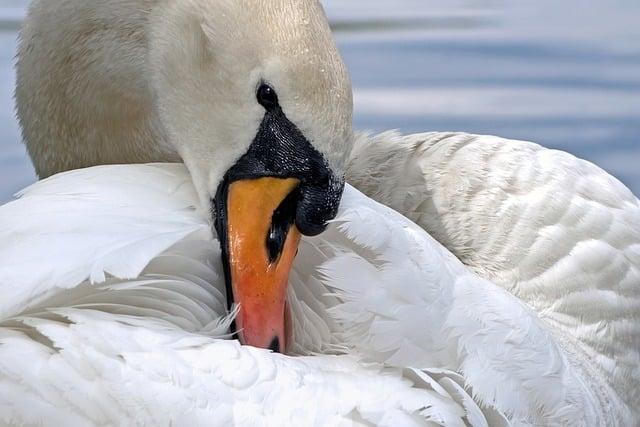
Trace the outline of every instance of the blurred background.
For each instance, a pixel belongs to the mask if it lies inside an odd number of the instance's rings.
[[[355,122],[358,129],[377,131],[393,129],[409,132],[457,130],[534,141],[549,147],[562,149],[594,162],[618,177],[638,195],[640,190],[640,1],[636,0],[429,0],[323,0],[337,39],[351,72],[355,90]],[[0,202],[5,201],[15,192],[36,179],[21,142],[12,101],[14,80],[13,67],[17,32],[28,0],[0,0]]]

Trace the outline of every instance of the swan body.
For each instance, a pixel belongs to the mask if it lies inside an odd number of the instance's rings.
[[[0,288],[2,295],[0,329],[0,390],[0,419],[9,424],[49,423],[53,420],[83,424],[126,423],[185,423],[227,425],[338,423],[368,422],[383,425],[414,425],[429,420],[445,425],[463,425],[465,416],[475,425],[486,425],[488,419],[506,425],[506,420],[496,411],[473,402],[458,374],[441,370],[433,373],[401,368],[404,356],[399,354],[395,369],[372,363],[387,358],[368,345],[364,337],[351,336],[339,325],[352,323],[349,306],[328,294],[355,290],[331,286],[334,275],[367,273],[384,267],[362,261],[344,271],[339,265],[355,256],[346,245],[365,251],[370,242],[356,242],[367,234],[346,232],[346,226],[363,215],[387,225],[389,233],[416,233],[430,245],[428,236],[391,211],[375,204],[362,208],[365,197],[350,189],[348,199],[353,199],[329,236],[310,239],[302,246],[291,289],[297,351],[301,354],[344,351],[348,346],[355,352],[370,352],[371,363],[363,367],[354,355],[291,358],[227,341],[230,319],[226,310],[221,266],[217,259],[219,244],[204,213],[197,210],[198,199],[184,165],[156,165],[107,166],[65,173],[41,182],[24,191],[19,199],[0,208],[0,219],[5,226],[0,235]],[[409,254],[402,241],[377,242],[375,250],[403,257]],[[416,270],[405,277],[417,284],[423,277]],[[105,226],[96,234],[96,224]]]
[[[0,218],[5,226],[0,239],[1,258],[19,263],[5,263],[0,273],[2,305],[0,378],[4,388],[21,392],[6,394],[4,406],[11,422],[28,420],[21,403],[36,401],[45,414],[59,406],[53,394],[42,395],[41,390],[56,390],[68,398],[58,415],[74,414],[93,423],[113,421],[111,411],[127,417],[134,415],[107,408],[82,407],[85,383],[96,376],[105,383],[93,393],[108,405],[119,396],[140,393],[130,408],[166,407],[164,399],[178,399],[182,406],[159,416],[166,421],[199,414],[197,408],[242,407],[253,396],[258,417],[273,401],[256,390],[285,388],[294,394],[290,376],[317,375],[341,393],[320,400],[322,416],[352,416],[352,409],[368,406],[367,399],[387,401],[384,386],[399,393],[376,416],[404,413],[456,426],[465,415],[478,426],[490,419],[505,422],[493,405],[520,423],[581,422],[586,425],[607,421],[621,406],[610,389],[607,404],[598,400],[599,387],[608,387],[581,371],[586,362],[556,343],[552,328],[516,297],[474,274],[431,237],[404,217],[348,188],[338,217],[325,234],[304,240],[291,279],[290,299],[294,329],[293,354],[347,353],[351,356],[292,359],[215,340],[227,337],[230,320],[226,312],[221,264],[212,262],[220,248],[205,214],[197,209],[198,198],[183,165],[134,165],[101,167],[70,172],[45,180],[26,190],[18,200],[0,208]],[[304,420],[313,418],[315,409],[287,404],[283,393],[283,410],[272,419],[286,422],[287,414],[296,413]],[[210,379],[211,389],[202,389],[196,410],[190,392],[180,388],[203,383],[199,373]],[[23,377],[26,350],[46,375]],[[155,400],[159,378],[173,378],[167,393]],[[352,396],[349,391],[362,386],[371,380],[371,395]],[[363,360],[396,368],[358,367],[353,360]],[[251,410],[233,415],[234,422],[254,414]],[[128,371],[139,383],[121,382]],[[104,368],[115,363],[117,376]],[[313,384],[301,384],[310,393],[315,393]],[[354,403],[343,412],[342,399]],[[96,232],[96,224],[105,224],[104,233]],[[354,370],[353,376],[341,377],[346,370]]]
[[[98,164],[184,161],[185,166],[124,166],[73,172],[38,184],[2,210],[0,286],[4,297],[0,305],[3,338],[32,349],[42,360],[65,364],[56,353],[71,357],[85,334],[113,323],[115,349],[90,340],[86,344],[127,370],[129,349],[139,353],[142,338],[163,344],[167,334],[203,343],[199,346],[161,345],[157,353],[183,361],[190,350],[186,371],[209,369],[198,355],[213,347],[277,365],[290,374],[316,369],[333,376],[354,360],[325,358],[292,360],[214,340],[227,336],[230,320],[223,299],[225,268],[211,261],[221,256],[213,233],[222,182],[265,140],[305,146],[312,157],[293,158],[317,175],[303,186],[305,196],[342,191],[332,177],[343,177],[369,196],[417,222],[419,227],[347,187],[340,214],[322,236],[303,239],[290,278],[288,297],[293,319],[292,354],[348,352],[356,360],[384,364],[388,368],[359,366],[355,376],[335,384],[345,390],[385,370],[399,394],[444,397],[443,402],[403,407],[403,400],[381,398],[392,412],[455,426],[460,419],[475,425],[500,423],[502,412],[515,424],[632,425],[640,419],[639,300],[640,232],[638,200],[616,180],[587,162],[528,143],[459,134],[353,136],[351,125],[351,87],[319,3],[311,0],[129,0],[121,2],[34,1],[21,35],[17,67],[17,109],[27,147],[40,176]],[[351,412],[376,399],[375,392],[336,410],[339,399],[324,401],[323,414],[363,422],[383,422],[378,416]],[[5,390],[18,387],[22,361],[10,352],[0,363]],[[279,95],[256,102],[256,89],[268,83]],[[35,378],[23,396],[45,402]],[[240,403],[243,397],[214,375],[211,380]],[[0,402],[12,417],[23,417],[15,401]],[[176,378],[176,366],[156,362],[165,377]],[[283,156],[269,156],[249,164],[268,167]],[[88,421],[114,420],[106,409]],[[117,378],[104,393],[119,395]],[[261,415],[266,407],[263,400],[252,407]],[[152,380],[144,373],[139,387]],[[299,169],[297,179],[310,178]]]

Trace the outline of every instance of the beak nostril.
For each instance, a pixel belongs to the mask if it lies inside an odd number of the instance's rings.
[[[274,337],[269,346],[268,349],[276,353],[280,353],[280,341],[278,336]]]
[[[266,245],[270,263],[273,264],[277,262],[284,248],[289,231],[295,221],[299,192],[295,188],[283,201],[274,212],[270,229],[266,241]]]

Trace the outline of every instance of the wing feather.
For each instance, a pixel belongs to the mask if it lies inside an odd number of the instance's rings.
[[[124,279],[137,277],[152,259],[186,237],[199,233],[209,233],[207,222],[195,209],[197,199],[184,167],[175,165],[130,165],[126,166],[108,166],[70,172],[38,183],[22,192],[19,199],[0,208],[0,257],[3,261],[0,267],[0,318],[5,318],[54,295],[62,289],[71,289],[87,279],[95,283],[104,282],[109,275]],[[131,182],[140,183],[132,187]]]

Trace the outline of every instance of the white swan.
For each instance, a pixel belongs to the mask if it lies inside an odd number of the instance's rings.
[[[442,316],[442,328],[427,334],[425,321],[435,302],[426,297],[416,306],[412,288],[401,288],[396,305],[389,303],[394,287],[370,287],[387,294],[368,293],[348,287],[355,281],[340,281],[341,272],[362,272],[351,265],[334,272],[332,284],[343,290],[343,310],[331,309],[339,328],[326,327],[316,342],[347,345],[363,357],[401,366],[446,367],[462,371],[479,399],[493,403],[516,421],[606,423],[630,424],[637,420],[638,385],[638,201],[603,172],[570,157],[492,138],[487,145],[473,136],[431,135],[401,139],[389,134],[358,145],[346,168],[350,182],[418,221],[474,270],[517,295],[539,314],[525,310],[518,301],[471,275],[449,255],[439,258],[450,268],[431,268],[442,275],[453,269],[453,277],[474,277],[476,294],[494,314],[476,312],[475,321],[453,326],[456,317],[465,311],[463,285],[449,283],[448,304],[451,316]],[[120,3],[62,1],[34,2],[23,31],[18,66],[17,106],[27,145],[40,175],[101,163],[185,160],[204,209],[212,199],[220,200],[219,184],[230,167],[240,179],[255,162],[241,162],[248,157],[267,167],[267,175],[296,173],[311,199],[295,222],[306,232],[315,233],[322,221],[334,215],[334,201],[351,143],[349,80],[334,47],[323,15],[315,1],[232,1],[147,2],[142,0]],[[100,280],[103,269],[121,278],[143,267],[143,260],[119,256],[88,271],[57,260],[46,268],[65,272],[64,286],[73,287],[88,274]],[[518,351],[491,353],[499,347],[481,339],[494,333],[511,343],[497,323],[513,323]],[[605,293],[609,307],[605,310],[586,310],[569,278],[578,280],[593,293],[592,301]],[[37,278],[34,286],[47,292],[52,282],[23,266],[6,270]],[[594,252],[616,262],[614,269],[588,269]],[[284,342],[283,325],[264,335],[246,339],[267,347],[275,333]],[[284,145],[278,154],[290,162],[267,164],[276,158],[254,147]],[[70,194],[86,176],[79,181],[63,179],[61,199],[78,201]],[[7,236],[23,236],[26,249],[35,231],[14,225]],[[11,297],[9,318],[24,312],[28,300]],[[527,154],[542,160],[540,169],[517,169]],[[297,331],[293,345],[310,352],[317,347],[299,342],[306,335]],[[318,321],[318,311],[306,318],[298,316],[294,327]],[[567,182],[585,170],[592,174],[572,188]],[[559,202],[534,211],[537,203],[545,203],[545,195]],[[360,259],[378,242],[365,240]],[[472,328],[489,319],[496,320],[481,331]],[[148,209],[156,198],[133,205]],[[534,247],[535,242],[557,250],[546,252]],[[292,139],[305,154],[290,151]],[[515,223],[522,232],[502,232]],[[314,308],[314,298],[298,298]],[[578,228],[595,211],[593,222]],[[446,349],[451,350],[448,358],[435,351]],[[610,225],[610,235],[602,232],[602,224]],[[26,286],[30,295],[41,295],[36,289]],[[326,209],[314,218],[313,211],[321,206]],[[429,261],[418,258],[428,273]],[[407,300],[414,310],[401,310]],[[592,188],[594,182],[604,188],[601,192]],[[438,274],[426,282],[438,283]],[[118,228],[117,220],[106,223]]]

